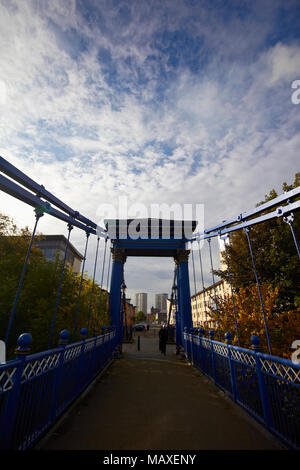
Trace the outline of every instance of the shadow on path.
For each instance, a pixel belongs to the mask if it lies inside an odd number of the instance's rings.
[[[47,439],[41,449],[79,450],[208,450],[214,449],[237,450],[269,450],[282,448],[278,441],[266,431],[233,402],[210,381],[185,361],[180,360],[175,354],[175,345],[167,345],[167,353],[164,357],[158,350],[158,336],[150,328],[150,332],[140,333],[141,350],[137,350],[137,332],[134,344],[123,344],[123,358],[115,361],[87,395],[75,408],[70,416]]]

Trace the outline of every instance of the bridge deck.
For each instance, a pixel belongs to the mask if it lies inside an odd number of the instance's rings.
[[[157,331],[151,328],[149,332],[135,333],[140,335],[141,350],[137,351],[137,341],[133,344],[123,346],[123,358],[116,361],[72,412],[64,422],[53,431],[49,435],[40,445],[39,449],[74,450],[197,450],[227,449],[231,450],[246,449],[279,449],[283,446],[233,402],[210,381],[186,362],[180,360],[174,353],[176,348],[172,345],[167,345],[167,354],[163,357],[158,350],[158,340]]]

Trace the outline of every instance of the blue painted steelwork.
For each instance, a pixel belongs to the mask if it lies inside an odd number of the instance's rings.
[[[92,228],[87,226],[66,214],[52,207],[48,202],[44,201],[18,185],[17,184],[1,175],[0,176],[0,190],[1,190],[21,201],[33,207],[44,207],[44,212],[55,217],[64,222],[69,223],[76,227],[82,229],[80,230],[88,231],[93,234],[96,234],[96,230]]]
[[[79,312],[80,300],[82,287],[84,272],[86,257],[88,244],[90,232],[86,232],[86,241],[84,254],[82,268],[81,272],[81,276],[79,290],[77,301],[75,317],[74,322],[73,332],[72,341],[74,341],[76,332],[78,318]]]
[[[116,332],[112,330],[99,336],[86,340],[87,329],[81,329],[82,340],[67,346],[68,332],[63,330],[60,336],[60,346],[54,349],[31,355],[28,354],[31,338],[29,334],[24,334],[19,337],[16,359],[0,365],[0,449],[13,449],[24,450],[33,446],[36,442],[57,420],[68,407],[111,361],[116,345]]]
[[[295,207],[299,208],[299,204],[292,206],[290,203],[293,199],[300,196],[300,187],[295,188],[295,189],[288,191],[281,195],[265,203],[260,205],[255,208],[241,214],[234,218],[229,219],[222,222],[222,223],[212,227],[205,230],[204,231],[205,234],[210,234],[213,236],[211,232],[219,233],[220,230],[224,228],[240,222],[245,221],[249,218],[253,216],[278,205],[278,204],[287,202],[289,206],[282,207],[278,207],[275,211],[271,213],[273,217],[277,217],[283,215],[282,210],[289,212]],[[253,219],[257,222],[258,219]],[[268,219],[263,219],[262,221]]]
[[[299,246],[296,235],[293,225],[294,219],[294,215],[292,212],[291,214],[285,217],[283,217],[284,222],[288,223],[289,226],[293,237],[294,242],[297,252],[300,261],[300,251]]]
[[[219,232],[212,231],[208,233],[195,233],[193,237],[188,241],[202,240],[210,238],[224,235],[243,228],[250,227],[257,224],[283,216],[287,216],[292,212],[300,209],[300,201],[296,201],[295,203],[277,209],[277,210],[263,216],[250,220],[246,222],[237,223],[231,227],[228,227],[218,231]]]
[[[37,194],[38,197],[42,197],[62,210],[70,215],[72,218],[77,219],[86,225],[95,229],[97,228],[97,224],[87,218],[83,216],[77,211],[75,211],[56,197],[51,193],[45,189],[43,185],[39,185],[33,180],[25,174],[19,170],[6,160],[2,157],[0,157],[0,171],[24,186],[31,191]]]
[[[198,369],[210,378],[235,401],[244,408],[256,419],[291,448],[300,449],[300,364],[274,356],[259,353],[259,339],[255,334],[251,338],[253,350],[246,349],[231,345],[231,336],[228,332],[225,336],[227,344],[213,340],[213,334],[210,339],[197,335],[189,330],[184,333],[185,352],[188,359]]]
[[[184,225],[184,221],[179,221],[159,219],[138,219],[141,227],[143,226],[144,234],[140,233],[141,237],[132,238],[129,233],[132,219],[117,219],[115,220],[106,220],[105,224],[111,237],[113,257],[109,308],[112,325],[116,326],[119,332],[121,327],[120,308],[120,291],[123,278],[123,266],[127,256],[148,256],[173,257],[178,266],[177,275],[178,297],[178,311],[176,328],[181,328],[180,335],[182,336],[184,327],[192,327],[192,322],[188,265],[188,251],[185,250],[187,239],[184,230],[179,231]],[[193,231],[197,225],[196,221],[189,221]],[[169,223],[169,228],[168,232],[169,238],[166,238],[166,233],[165,229]]]
[[[181,333],[183,336],[184,328],[189,328],[189,329],[193,327],[191,307],[191,298],[189,281],[188,260],[184,261],[180,260],[178,264],[178,276],[177,281],[179,300],[179,313],[181,321]]]
[[[285,222],[289,223],[299,258],[300,252],[293,225],[293,212],[300,209],[300,201],[291,202],[300,195],[300,187],[254,209],[193,236],[177,239],[173,234],[169,240],[159,232],[156,240],[126,240],[112,239],[113,257],[110,296],[111,323],[115,328],[103,328],[103,335],[87,339],[88,329],[81,329],[81,341],[67,346],[68,331],[62,331],[60,347],[29,356],[30,335],[24,334],[19,339],[16,359],[0,366],[0,441],[3,448],[25,449],[31,447],[36,441],[55,421],[60,415],[112,358],[113,352],[122,340],[122,324],[120,312],[121,286],[124,279],[124,263],[127,255],[138,256],[173,256],[176,262],[177,287],[175,291],[178,307],[176,314],[176,345],[184,347],[187,356],[194,366],[199,368],[210,377],[238,403],[246,409],[269,429],[294,448],[300,448],[300,408],[300,366],[271,355],[263,355],[258,350],[258,337],[252,336],[253,351],[231,345],[231,334],[226,334],[227,345],[214,340],[214,331],[209,332],[211,339],[196,335],[192,324],[186,242],[198,240],[200,249],[200,240],[213,238],[275,218],[282,217]],[[22,187],[0,174],[0,189],[39,210],[39,214],[47,213],[69,224],[68,244],[72,226],[82,229],[87,233],[98,234],[96,257],[90,303],[91,308],[100,236],[107,239],[107,232],[72,209],[0,157],[0,170],[25,187]],[[258,215],[281,203],[286,204],[267,214]],[[205,292],[203,277],[201,254],[199,249],[200,264],[204,296]],[[54,319],[56,314],[63,272],[62,268]],[[255,271],[255,265],[250,241],[249,246]],[[101,286],[103,279],[105,258],[104,256]],[[51,207],[50,202],[63,211]],[[204,330],[199,328],[199,334],[203,336]],[[210,251],[211,267],[213,272],[212,258]],[[24,281],[22,273],[20,284]]]
[[[121,258],[117,259],[113,253],[112,271],[111,278],[110,294],[109,311],[111,320],[111,324],[117,328],[117,337],[120,338],[121,321],[120,317],[121,301],[121,287],[123,279],[124,274],[123,273],[123,265],[124,261]]]

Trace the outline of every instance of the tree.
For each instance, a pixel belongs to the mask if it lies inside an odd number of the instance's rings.
[[[137,323],[138,323],[142,322],[146,320],[146,316],[143,311],[139,311],[138,313],[137,311],[136,318]]]
[[[274,354],[289,358],[291,354],[290,350],[292,342],[300,337],[299,317],[300,309],[300,298],[299,294],[300,280],[300,263],[289,226],[280,217],[270,221],[255,225],[251,229],[250,234],[256,266],[261,287],[262,297],[273,355]],[[230,243],[227,250],[230,270],[234,293],[235,307],[241,347],[250,347],[250,338],[253,333],[260,336],[262,350],[268,353],[263,316],[258,294],[255,276],[246,235],[240,230],[230,234]],[[223,341],[224,335],[228,330],[234,337],[234,344],[238,344],[231,295],[224,299],[218,298],[218,314],[220,327]],[[283,184],[283,191],[290,190],[300,185],[300,173],[296,173],[293,185]],[[294,225],[296,236],[299,237],[300,231],[300,216],[296,214]],[[277,197],[277,192],[273,189],[258,206]],[[228,271],[219,270],[214,272],[229,283]],[[211,315],[217,322],[217,311],[211,307]],[[226,257],[224,252],[223,259],[226,264]]]
[[[272,350],[272,354],[291,359],[291,347],[292,343],[295,339],[300,338],[300,326],[299,319],[300,309],[284,312],[280,314],[276,313],[276,303],[279,289],[265,283],[261,285],[261,291]],[[251,348],[251,343],[250,339],[252,334],[257,334],[260,338],[260,347],[263,352],[268,353],[268,349],[264,321],[256,286],[240,288],[239,293],[234,295],[235,306],[240,342],[240,347]],[[238,346],[236,327],[231,296],[218,299],[218,316],[221,334],[221,340],[223,341],[226,332],[230,332],[233,337],[233,344]],[[217,324],[217,314],[215,308],[210,308],[212,317]]]
[[[300,265],[299,260],[289,226],[280,217],[251,227],[250,234],[258,275],[261,283],[269,283],[274,289],[278,287],[278,294],[276,302],[276,311],[283,312],[290,310],[297,309],[300,304],[299,288],[300,286]],[[228,247],[228,258],[234,290],[237,292],[242,288],[255,285],[256,281],[248,245],[247,237],[243,231],[239,230],[230,234],[230,243]],[[283,183],[283,190],[285,191],[293,189],[300,185],[300,173],[296,173],[293,184]],[[294,224],[294,228],[298,238],[300,234],[300,216],[296,214]],[[277,192],[273,189],[258,206],[277,197]],[[219,270],[214,272],[224,280],[229,281],[228,272]],[[226,259],[223,254],[225,263]]]
[[[7,347],[8,357],[13,356],[18,336],[22,333],[27,332],[31,334],[33,339],[31,351],[36,352],[47,348],[49,339],[62,265],[62,261],[58,256],[54,262],[46,260],[41,250],[33,246],[30,256],[15,315]],[[0,213],[0,337],[4,338],[28,247],[31,234],[27,227],[20,230],[8,216]],[[85,274],[83,281],[79,305],[77,326],[74,339],[78,341],[80,329],[87,326],[90,311],[90,322],[89,335],[100,334],[102,326],[109,324],[108,303],[108,294],[105,290],[100,291],[99,285],[95,283],[92,301],[90,310],[92,282]],[[74,325],[74,320],[77,310],[77,305],[80,281],[80,275],[73,272],[72,268],[66,265],[63,278],[59,303],[55,323],[52,346],[57,345],[60,331],[66,328],[69,332],[71,341]]]

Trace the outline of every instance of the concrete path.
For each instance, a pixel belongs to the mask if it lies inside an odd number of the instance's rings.
[[[77,405],[62,425],[57,428],[39,448],[47,450],[198,450],[263,450],[273,450],[283,448],[275,438],[268,433],[243,410],[231,400],[208,379],[186,362],[179,359],[175,354],[175,345],[167,345],[167,354],[163,357],[158,350],[158,342],[157,329],[136,335],[134,344],[123,345],[123,357],[115,362],[100,379],[85,398]],[[140,335],[140,351],[137,350],[137,335]]]

